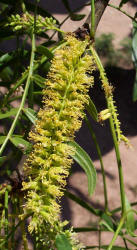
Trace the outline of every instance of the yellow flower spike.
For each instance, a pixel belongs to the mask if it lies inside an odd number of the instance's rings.
[[[94,63],[91,56],[86,53],[86,48],[88,45],[88,40],[80,41],[73,36],[66,36],[67,45],[57,50],[53,59],[48,77],[48,78],[45,82],[45,88],[43,91],[43,101],[44,107],[38,113],[38,119],[36,122],[35,129],[29,135],[30,139],[33,143],[33,148],[32,152],[29,156],[25,165],[24,170],[27,176],[31,176],[32,177],[23,183],[23,190],[27,191],[26,200],[24,207],[24,214],[32,213],[32,218],[29,227],[31,234],[34,230],[39,240],[45,247],[44,249],[55,249],[55,238],[58,233],[62,232],[63,226],[59,218],[60,210],[59,201],[62,196],[72,162],[70,156],[75,151],[66,143],[69,141],[74,139],[75,132],[81,127],[84,107],[88,102],[88,90],[93,84],[93,78],[91,74],[94,69]],[[71,233],[69,233],[69,238],[71,238]],[[72,248],[76,250],[80,248]]]
[[[110,114],[109,109],[104,109],[106,110],[102,110],[99,114],[98,117],[98,121],[101,123],[105,120],[109,118],[111,116],[111,112]]]

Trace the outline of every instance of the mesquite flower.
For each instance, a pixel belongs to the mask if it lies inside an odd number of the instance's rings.
[[[66,179],[69,174],[69,170],[72,163],[70,156],[73,150],[66,142],[73,140],[75,132],[78,131],[81,126],[84,106],[88,103],[88,91],[93,83],[93,78],[91,74],[94,68],[93,57],[85,52],[89,42],[86,38],[83,42],[70,35],[66,36],[66,44],[61,48],[56,51],[53,59],[48,77],[45,83],[45,88],[43,91],[43,99],[44,107],[38,113],[38,119],[34,131],[30,131],[30,140],[33,141],[33,149],[28,158],[24,168],[25,172],[29,180],[23,183],[23,190],[27,190],[26,202],[24,206],[24,214],[32,214],[32,218],[29,227],[29,231],[38,234],[40,239],[47,248],[48,249],[54,249],[54,238],[57,232],[61,231],[63,226],[60,222],[60,208],[59,201],[63,194],[63,190],[66,184]]]

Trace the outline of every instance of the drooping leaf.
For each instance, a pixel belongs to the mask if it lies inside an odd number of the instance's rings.
[[[83,19],[85,16],[85,14],[77,14],[73,13],[70,15],[71,19],[71,20],[75,21],[79,21]]]
[[[130,0],[121,0],[120,5],[119,3],[119,8],[120,8]]]
[[[75,150],[75,154],[71,156],[73,157],[72,158],[82,167],[86,174],[88,179],[88,189],[89,195],[92,195],[95,189],[96,185],[96,171],[93,163],[91,159],[84,149],[81,148],[83,147],[81,147],[75,142],[69,142],[68,144],[72,146]]]
[[[7,117],[15,116],[18,110],[18,108],[14,108],[10,109],[10,111],[5,112],[7,113],[0,113],[0,119],[9,118]]]
[[[33,109],[29,108],[23,108],[23,111],[25,114],[34,125],[36,120],[37,119],[36,114],[36,113]]]
[[[62,234],[58,234],[56,237],[56,244],[57,250],[72,250],[72,247],[69,241],[65,235],[66,234],[60,233]]]
[[[126,196],[126,213],[127,211],[126,221],[125,225],[128,233],[132,236],[137,236],[134,234],[135,226],[134,213],[130,204]]]
[[[95,105],[91,99],[90,97],[89,99],[89,103],[86,107],[87,110],[89,114],[92,118],[93,120],[98,121],[98,113],[96,108]]]
[[[26,153],[30,152],[32,147],[31,143],[30,143],[22,138],[20,135],[15,135],[11,137],[10,140],[14,145],[22,151]]]
[[[69,12],[71,12],[71,7],[70,9],[69,1],[67,0],[62,0],[63,3],[65,7],[68,11]]]
[[[45,81],[45,78],[44,78],[37,74],[34,74],[33,77],[34,82],[40,87],[43,89],[44,87],[45,89],[45,83],[44,85]]]
[[[132,59],[134,63],[136,72],[134,84],[133,91],[133,101],[136,101],[137,99],[137,23],[133,22],[133,29],[132,44]]]
[[[102,213],[102,211],[98,209],[93,208],[93,207],[86,202],[84,201],[80,198],[74,194],[73,194],[68,191],[66,191],[64,192],[65,196],[66,196],[70,199],[77,203],[78,204],[82,207],[86,209],[92,213],[97,216],[100,216]]]
[[[39,47],[38,45],[36,49],[38,53],[44,55],[48,57],[46,58],[52,59],[53,58],[53,54],[49,49],[42,45],[39,45]]]

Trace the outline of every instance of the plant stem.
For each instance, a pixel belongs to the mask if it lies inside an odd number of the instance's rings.
[[[113,237],[107,249],[107,250],[111,250],[116,239],[123,225],[125,220],[125,216],[122,216],[121,218],[118,226],[116,232],[115,232]]]
[[[120,7],[110,4],[107,5],[115,9],[116,9],[128,17],[133,21],[137,23],[137,20],[125,11],[120,8]]]
[[[33,32],[32,37],[32,49],[31,53],[30,64],[28,76],[26,83],[26,84],[20,105],[20,106],[14,120],[8,133],[5,140],[0,149],[0,155],[2,154],[4,149],[7,144],[8,141],[12,135],[16,126],[18,119],[21,113],[22,109],[24,106],[27,96],[30,83],[31,78],[33,73],[34,60],[35,50],[35,35]]]
[[[111,115],[109,119],[110,125],[110,127],[113,140],[116,156],[117,163],[118,167],[119,178],[120,188],[121,201],[122,209],[122,216],[125,215],[126,210],[125,203],[125,192],[124,187],[123,174],[121,161],[119,147],[117,140],[115,129],[115,128],[112,116]],[[97,65],[99,70],[102,81],[102,82],[106,82],[107,81],[109,87],[109,85],[108,80],[105,75],[105,71],[103,66],[94,48],[91,45],[91,51]],[[108,109],[110,108],[109,105],[108,99],[106,98]]]
[[[4,203],[5,215],[5,221],[4,225],[5,233],[5,237],[7,237],[8,233],[8,191],[6,188],[5,193],[5,199]],[[5,244],[5,248],[8,249],[8,241],[6,241]]]
[[[118,228],[113,237],[109,247],[108,250],[109,250],[112,248],[113,244],[116,239],[119,232],[124,222],[125,218],[126,211],[125,196],[124,184],[123,175],[121,160],[120,155],[119,147],[115,130],[115,126],[114,123],[113,118],[111,115],[109,119],[111,133],[112,135],[115,151],[117,163],[118,169],[119,178],[120,190],[122,213],[122,215]],[[96,52],[92,46],[91,47],[91,51],[97,65],[99,70],[101,79],[103,84],[105,83],[108,87],[110,86],[107,78],[105,74],[105,71],[101,62]],[[106,98],[108,109],[111,110],[111,106],[109,102],[109,97],[108,99],[106,94]]]
[[[120,211],[121,209],[121,207],[117,207],[119,208],[115,208],[115,209],[111,211],[111,214],[115,214],[115,213]],[[133,206],[136,206],[137,204],[137,202],[134,202],[129,205]]]
[[[125,215],[126,211],[125,200],[125,196],[124,183],[123,176],[122,165],[121,161],[119,148],[116,135],[113,121],[112,117],[109,118],[109,119],[111,131],[113,139],[115,150],[117,162],[118,167],[119,179],[120,186],[121,198],[122,211],[122,215]],[[109,103],[108,106],[109,108]]]
[[[85,117],[85,120],[89,129],[93,140],[96,147],[97,153],[100,161],[101,169],[103,180],[104,193],[105,205],[105,211],[107,214],[108,210],[108,202],[107,191],[106,178],[104,169],[104,165],[103,163],[101,151],[98,143],[97,140],[96,136],[91,125],[91,124],[88,119],[86,115]]]
[[[91,23],[90,36],[92,40],[94,40],[95,32],[95,0],[91,0]]]
[[[89,211],[95,215],[100,217],[102,213],[102,211],[98,209],[95,209],[87,203],[75,195],[69,192],[70,191],[66,191],[64,192],[65,196],[66,196],[77,203],[78,204]]]

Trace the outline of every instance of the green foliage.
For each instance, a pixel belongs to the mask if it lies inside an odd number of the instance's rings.
[[[93,163],[91,159],[87,153],[75,142],[69,142],[69,145],[73,147],[74,147],[75,154],[72,154],[73,159],[81,166],[86,173],[88,180],[88,189],[89,195],[92,195],[95,189],[96,185],[96,171]]]
[[[106,33],[104,33],[95,39],[96,49],[98,53],[103,59],[105,65],[110,66],[127,66],[127,67],[132,65],[132,57],[131,59],[132,51],[132,42],[131,38],[126,38],[119,42],[118,48],[115,48],[114,43],[114,38],[115,38],[113,33],[104,34]]]

